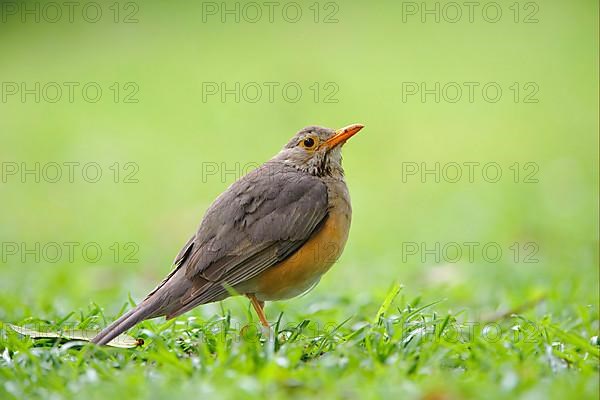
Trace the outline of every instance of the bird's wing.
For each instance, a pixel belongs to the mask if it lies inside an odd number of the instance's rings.
[[[263,165],[235,183],[215,201],[207,211],[197,233],[185,246],[176,259],[178,273],[185,273],[185,280],[189,287],[167,311],[168,317],[176,316],[200,304],[222,299],[228,295],[228,287],[234,287],[252,278],[290,256],[320,228],[328,215],[328,201],[326,185],[316,177],[280,163],[271,162]]]

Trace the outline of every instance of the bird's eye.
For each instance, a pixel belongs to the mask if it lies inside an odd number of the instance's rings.
[[[313,149],[311,148],[315,147],[316,142],[314,138],[312,137],[308,137],[301,142],[302,146],[308,149]]]

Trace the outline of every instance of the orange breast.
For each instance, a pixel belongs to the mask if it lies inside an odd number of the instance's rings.
[[[279,264],[268,269],[253,279],[252,285],[246,286],[253,289],[256,296],[259,300],[279,300],[294,297],[305,292],[318,283],[322,275],[329,270],[341,254],[347,240],[350,224],[350,216],[346,213],[331,211],[322,228],[293,255]]]

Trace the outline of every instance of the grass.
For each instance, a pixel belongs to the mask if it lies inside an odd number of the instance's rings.
[[[509,310],[482,321],[466,321],[463,313],[443,312],[443,301],[426,304],[419,298],[408,300],[396,284],[378,308],[376,303],[367,303],[356,309],[356,314],[345,319],[341,318],[353,301],[349,298],[339,298],[315,314],[290,316],[280,313],[270,332],[250,320],[251,314],[237,318],[230,309],[222,308],[220,312],[206,319],[198,314],[166,322],[148,320],[133,332],[145,340],[144,346],[129,350],[99,347],[77,341],[60,344],[54,340],[33,340],[5,331],[1,344],[4,349],[0,372],[4,384],[0,389],[3,398],[53,397],[57,394],[67,397],[104,398],[108,396],[131,396],[180,398],[218,394],[220,398],[281,398],[315,396],[358,398],[397,396],[408,398],[448,399],[469,397],[504,398],[564,398],[576,393],[578,398],[594,398],[598,392],[598,365],[600,353],[596,326],[598,319],[597,311],[590,307],[580,307],[571,321],[555,321],[548,315],[535,319],[528,317],[532,310],[514,313]],[[91,305],[87,310],[50,321],[24,320],[20,323],[46,327],[51,330],[70,328],[86,329],[105,323],[101,308]],[[545,300],[539,297],[526,306],[537,309]],[[459,384],[447,385],[450,380]]]

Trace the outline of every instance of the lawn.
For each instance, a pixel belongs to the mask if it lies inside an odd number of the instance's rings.
[[[456,3],[380,1],[372,3],[334,2],[276,2],[271,14],[265,3],[178,2],[76,2],[71,17],[65,4],[44,2],[2,2],[0,12],[0,398],[174,398],[213,396],[220,398],[380,398],[451,399],[474,398],[599,398],[600,367],[598,161],[598,3],[594,1],[481,2],[472,9]],[[360,122],[367,126],[344,146],[344,165],[353,208],[352,226],[345,252],[315,289],[298,299],[266,304],[273,331],[262,330],[246,298],[236,297],[198,308],[174,320],[148,320],[128,332],[145,343],[135,348],[96,347],[81,341],[35,340],[12,331],[10,324],[51,332],[101,328],[141,299],[169,272],[173,258],[194,231],[214,198],[242,175],[271,157],[302,127],[316,124],[335,128]]]

